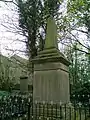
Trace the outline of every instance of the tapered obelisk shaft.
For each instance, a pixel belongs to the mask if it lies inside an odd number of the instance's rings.
[[[57,37],[57,29],[54,18],[53,17],[49,17],[47,20],[47,27],[46,36],[45,45],[45,49],[48,48],[58,48]]]

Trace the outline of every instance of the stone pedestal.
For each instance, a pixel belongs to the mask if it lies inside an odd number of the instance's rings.
[[[51,16],[47,19],[47,23],[46,38],[45,43],[44,50],[38,53],[37,57],[36,57],[30,61],[34,63],[34,71],[33,88],[33,99],[35,103],[35,101],[42,102],[44,101],[49,103],[49,102],[53,101],[55,103],[62,102],[64,103],[69,102],[69,76],[68,69],[69,63],[67,59],[64,56],[58,49],[57,34],[57,26],[56,26],[54,18]]]
[[[28,92],[28,77],[20,77],[20,92]]]
[[[51,49],[46,49],[41,52],[39,52],[37,57],[31,61],[34,63],[34,71],[33,88],[33,100],[36,101],[40,102],[44,101],[49,103],[49,102],[53,101],[54,103],[58,103],[62,102],[65,103],[69,102],[69,76],[68,69],[69,63],[63,55],[64,54],[60,53],[58,49],[54,48],[49,48]]]

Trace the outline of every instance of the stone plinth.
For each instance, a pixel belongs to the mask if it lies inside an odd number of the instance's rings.
[[[34,59],[32,61],[34,64],[34,71],[33,88],[33,100],[36,101],[40,102],[44,101],[49,103],[49,102],[53,101],[55,103],[61,102],[60,101],[64,103],[69,102],[69,76],[68,69],[69,63],[65,58],[59,51],[59,50],[55,48],[50,48],[52,49],[46,49],[43,51],[38,53],[38,56]]]
[[[20,92],[28,92],[28,77],[20,77]]]

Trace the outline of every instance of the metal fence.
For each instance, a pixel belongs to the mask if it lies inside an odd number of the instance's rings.
[[[90,104],[88,103],[79,103],[81,102],[77,103],[73,102],[74,103],[63,104],[60,102],[59,104],[55,104],[51,101],[50,103],[43,102],[41,103],[40,101],[40,103],[36,101],[35,103],[32,102],[32,98],[31,96],[25,97],[27,96],[16,95],[18,96],[13,96],[5,97],[0,100],[0,120],[90,120]]]
[[[86,104],[90,103],[90,95],[89,94],[85,94],[79,95],[81,94],[77,95],[79,94],[72,94],[70,97],[71,101],[74,102],[78,103],[81,102],[82,104]]]
[[[0,100],[0,120],[14,120],[18,118],[18,120],[27,116],[28,111],[28,107],[30,107],[30,103],[31,105],[30,100],[31,97],[23,96],[19,95],[19,97],[17,94],[16,96],[12,96],[4,97],[1,99]]]
[[[28,119],[32,120],[30,119],[34,120],[32,119],[37,120],[44,120],[42,119],[47,120],[57,120],[55,119],[62,120],[86,120],[90,119],[90,107],[87,105],[83,105],[79,103],[80,104],[74,104],[68,103],[70,104],[64,104],[64,105],[60,103],[61,104],[54,104],[52,101],[50,104],[46,103],[42,102],[44,103],[39,103],[35,102],[37,103],[33,104],[33,109],[32,111],[32,106],[29,111],[31,112],[29,112],[30,114],[29,113],[30,118]]]

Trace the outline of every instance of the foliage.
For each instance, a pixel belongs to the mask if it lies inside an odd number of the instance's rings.
[[[71,42],[71,44],[77,41],[78,43],[82,45],[83,49],[78,48],[78,51],[80,51],[84,53],[88,53],[88,50],[90,50],[90,44],[89,46],[90,40],[90,13],[89,15],[90,11],[90,2],[87,0],[68,0],[67,3],[67,14],[66,21],[68,21],[69,26],[67,30],[69,35],[68,37],[69,41],[70,44]]]
[[[72,91],[73,91],[71,95],[71,100],[83,103],[88,103],[90,98],[90,82],[86,82],[88,83],[83,83],[82,85],[78,85],[74,86]]]
[[[81,1],[77,0],[72,0],[68,1],[68,12],[70,16],[71,17],[73,22],[78,23],[78,25],[84,25],[82,24],[86,25],[87,28],[90,28],[90,23],[89,25],[90,21],[90,13],[89,15],[90,11],[90,2],[87,0],[79,0]]]
[[[90,2],[87,0],[68,0],[67,5],[67,21],[69,21],[69,29],[68,29],[70,37],[69,37],[71,41],[71,44],[68,45],[70,48],[67,55],[69,59],[71,62],[71,64],[69,68],[70,74],[71,93],[71,94],[75,94],[77,96],[78,94],[82,95],[83,94],[89,94],[89,90],[90,82],[89,84],[90,78],[90,47],[89,42],[90,44]],[[83,40],[83,36],[86,36],[85,40],[84,38]],[[80,99],[81,102],[82,98],[82,96]],[[86,96],[85,101],[86,99],[88,100]],[[77,33],[79,34],[75,34],[75,32]],[[86,85],[87,83],[88,85],[88,86]],[[75,99],[77,99],[76,97]],[[82,37],[79,37],[80,36]],[[72,41],[73,40],[75,41]],[[83,100],[84,102],[84,99]]]
[[[72,99],[80,102],[88,102],[89,98],[88,99],[88,95],[90,95],[90,56],[85,54],[84,52],[84,54],[77,50],[77,47],[81,47],[82,50],[82,47],[77,43],[73,44],[73,48],[72,46],[68,53],[70,54],[67,55],[69,60],[71,63],[69,67],[70,84],[70,87],[71,101]],[[75,95],[75,97],[72,97],[72,95]],[[85,95],[84,97],[82,96]],[[79,94],[79,98],[78,96]]]
[[[60,0],[42,0],[44,1],[38,0],[28,0],[24,1],[22,0],[18,0],[18,5],[19,21],[19,25],[22,29],[23,35],[26,36],[27,41],[26,39],[27,52],[29,57],[29,61],[30,61],[30,59],[35,57],[37,55],[37,51],[39,50],[43,50],[44,48],[45,39],[46,29],[46,21],[48,17],[52,15],[53,17],[56,16],[57,13],[60,5]],[[29,64],[28,63],[30,73],[33,73],[34,69],[34,67],[33,63],[29,62]]]
[[[44,41],[43,35],[44,34],[40,33],[40,28],[43,28],[45,34],[46,28],[46,18],[50,15],[55,16],[57,12],[60,5],[59,0],[44,0],[43,2],[40,0],[27,0],[26,2],[21,0],[19,0],[18,3],[19,20],[19,24],[22,29],[23,33],[27,38],[27,47],[30,58],[32,58],[37,55],[37,42],[41,44],[41,46],[39,46],[41,50],[44,48]]]

